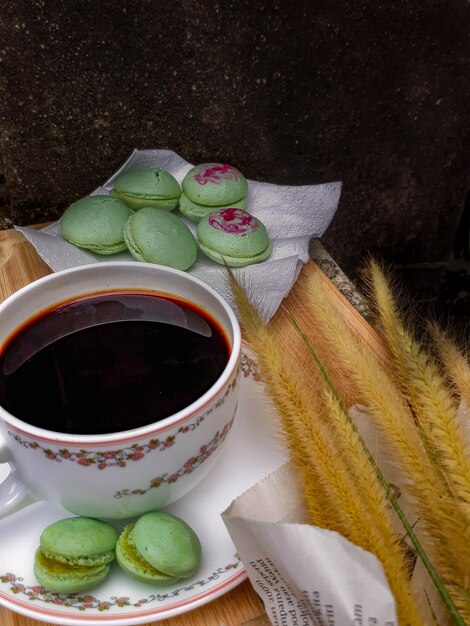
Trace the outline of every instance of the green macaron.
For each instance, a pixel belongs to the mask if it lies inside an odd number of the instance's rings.
[[[37,579],[44,588],[55,593],[76,593],[84,591],[93,587],[105,580],[109,573],[110,569],[110,565],[99,565],[92,567],[65,565],[67,564],[46,557],[40,548],[35,553],[34,568],[34,572]]]
[[[183,192],[180,198],[180,210],[185,216],[194,221],[199,221],[210,212],[217,209],[233,207],[246,208],[247,181],[239,170],[227,164],[207,163],[192,168],[186,175],[182,183]]]
[[[61,218],[60,225],[62,236],[73,245],[90,250],[98,254],[107,255],[116,253],[126,249],[123,233],[124,225],[132,212],[124,203],[117,199],[106,195],[96,195],[83,198],[74,203],[67,208]]]
[[[125,528],[119,539],[116,550],[118,562],[124,570],[141,580],[163,584],[167,584],[182,578],[187,578],[193,575],[199,567],[201,555],[201,547],[198,537],[191,527],[181,519],[171,514],[160,511],[156,511],[145,514],[138,519],[136,523]]]
[[[177,581],[179,579],[165,574],[154,567],[139,554],[135,547],[132,536],[133,531],[135,524],[129,524],[123,529],[116,546],[116,560],[124,571],[142,582],[155,583],[161,585],[167,585]]]
[[[164,265],[183,270],[189,269],[195,262],[197,255],[197,244],[193,235],[185,223],[174,214],[149,207],[146,207],[135,213],[129,218],[124,228],[124,238],[129,250],[134,257],[141,261]]]
[[[245,208],[246,204],[246,198],[243,198],[237,202],[233,202],[221,207],[211,207],[199,205],[191,201],[182,193],[180,200],[179,208],[182,214],[193,221],[198,222],[209,213],[217,209],[234,207],[239,208]]]
[[[45,528],[40,537],[40,547],[36,550],[34,570],[39,582],[46,588],[55,592],[72,592],[81,591],[104,580],[109,572],[109,564],[115,557],[115,550],[118,534],[115,528],[105,522],[91,518],[79,517],[61,519]]]
[[[119,176],[114,182],[114,188],[111,194],[126,203],[133,210],[139,210],[142,208],[150,206],[170,211],[177,206],[181,192],[180,186],[176,179],[167,171],[157,168],[153,169],[130,170]]]
[[[198,223],[197,232],[200,248],[205,255],[218,263],[234,267],[240,267],[260,262],[269,257],[272,251],[272,245],[265,227],[263,223],[245,210],[236,208],[227,208],[210,213]]]

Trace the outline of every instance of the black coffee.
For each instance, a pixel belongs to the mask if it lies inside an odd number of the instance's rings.
[[[143,293],[102,293],[66,303],[29,321],[4,346],[0,355],[0,404],[13,415],[33,425],[63,433],[88,434],[101,434],[128,430],[158,421],[189,405],[209,389],[222,373],[229,359],[228,340],[220,327],[202,311],[184,301]]]

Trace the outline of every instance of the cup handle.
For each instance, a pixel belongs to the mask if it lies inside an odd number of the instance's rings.
[[[35,500],[25,485],[17,477],[13,467],[11,467],[10,473],[0,484],[0,519],[32,504]],[[0,434],[0,464],[9,463],[11,456],[8,448],[2,436]]]

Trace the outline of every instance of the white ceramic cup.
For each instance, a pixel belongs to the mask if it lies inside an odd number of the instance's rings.
[[[238,400],[241,341],[240,329],[235,314],[223,298],[208,285],[186,273],[166,267],[134,262],[102,262],[61,271],[42,278],[17,291],[0,305],[0,348],[16,329],[40,312],[66,300],[98,291],[141,290],[171,295],[194,303],[207,312],[218,322],[228,337],[231,347],[228,363],[216,383],[195,402],[173,415],[143,427],[104,435],[80,435],[64,434],[35,427],[15,417],[0,406],[0,463],[10,463],[11,473],[0,486],[0,515],[21,505],[21,501],[31,494],[33,499],[46,500],[79,515],[109,518],[126,518],[165,506],[188,493],[211,469],[221,451],[230,431]]]

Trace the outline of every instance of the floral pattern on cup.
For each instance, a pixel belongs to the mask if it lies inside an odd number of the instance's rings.
[[[241,356],[241,372],[244,378],[251,376],[257,382],[261,382],[262,378],[260,370],[257,361],[252,357],[246,353],[243,352]]]
[[[169,484],[177,482],[182,477],[191,474],[193,470],[204,462],[208,458],[209,458],[218,447],[225,439],[232,426],[233,419],[225,425],[221,431],[217,431],[213,438],[208,444],[201,446],[197,455],[192,457],[186,461],[182,467],[172,474],[166,473],[161,476],[156,477],[151,480],[149,485],[145,488],[125,489],[118,491],[114,495],[115,498],[121,498],[127,496],[141,495],[145,494],[151,489],[157,488],[164,484]]]
[[[153,602],[162,602],[178,596],[183,592],[189,591],[206,585],[229,573],[241,565],[239,557],[235,555],[235,561],[224,566],[218,568],[206,578],[195,581],[188,585],[164,593],[150,594],[145,597],[134,599],[124,596],[113,595],[108,600],[100,599],[92,595],[62,594],[50,592],[40,585],[25,585],[22,578],[10,572],[0,575],[0,583],[10,584],[10,591],[15,594],[22,594],[32,601],[38,601],[66,607],[75,608],[80,611],[95,609],[101,612],[108,610],[112,607],[122,608],[131,606],[137,608]]]
[[[124,448],[106,451],[99,451],[82,449],[77,452],[71,452],[67,448],[55,449],[46,447],[37,442],[24,439],[16,432],[8,431],[9,436],[13,437],[19,444],[25,448],[41,450],[47,459],[58,462],[68,461],[76,463],[84,467],[93,466],[100,470],[110,467],[126,467],[127,463],[137,461],[153,451],[163,451],[175,444],[176,436],[194,431],[214,410],[223,405],[227,397],[236,387],[239,379],[235,378],[230,384],[223,395],[203,414],[198,417],[195,422],[183,425],[174,434],[161,439],[151,439],[143,444],[134,443]]]

